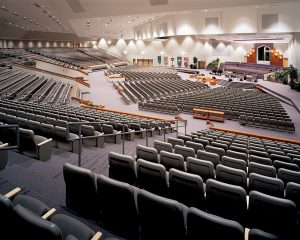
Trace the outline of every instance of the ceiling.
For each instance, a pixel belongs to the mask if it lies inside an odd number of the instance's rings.
[[[298,0],[200,0],[0,0],[0,23],[23,31],[34,32],[73,33],[80,37],[85,37],[92,39],[103,37],[108,38],[118,38],[133,39],[133,27],[152,21],[166,15],[178,12],[182,12],[224,7],[269,4],[277,4],[291,2],[295,2]],[[5,29],[1,29],[0,31],[5,31]]]

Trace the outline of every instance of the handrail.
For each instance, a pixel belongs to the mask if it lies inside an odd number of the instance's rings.
[[[252,133],[240,131],[228,129],[215,127],[209,126],[209,129],[216,130],[216,131],[220,131],[232,133],[243,135],[249,136],[251,137],[255,137],[267,139],[275,141],[288,142],[286,143],[299,144],[300,146],[300,141],[296,140],[289,139],[285,138],[278,138],[271,136],[270,136],[259,134]]]
[[[23,68],[32,70],[45,73],[48,74],[50,74],[56,76],[61,77],[75,81],[79,83],[88,87],[89,87],[91,86],[87,83],[82,81],[83,80],[77,80],[79,79],[75,78],[65,75],[53,72],[38,68],[27,66],[23,64],[15,62],[13,62],[13,64]]]
[[[165,121],[173,123],[175,123],[175,120],[170,120],[157,117],[155,117],[139,114],[132,113],[126,112],[110,109],[106,109],[98,107],[90,106],[88,106],[84,105],[86,106],[81,106],[81,107],[93,109],[103,111],[117,113],[127,115],[140,117],[154,120],[158,120]]]
[[[275,91],[268,88],[260,84],[257,84],[257,87],[264,89],[266,89],[266,90],[271,92],[276,95],[280,96],[280,97],[285,99],[291,102],[293,106],[297,111],[300,115],[300,111],[299,109],[296,105],[293,100],[288,97],[285,96],[277,92],[275,92]]]

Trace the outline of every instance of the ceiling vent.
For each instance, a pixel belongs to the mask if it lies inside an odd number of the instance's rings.
[[[85,10],[79,1],[80,0],[65,0],[70,7],[74,13],[81,13],[85,12]]]
[[[168,5],[168,0],[149,0],[151,6],[164,5]]]

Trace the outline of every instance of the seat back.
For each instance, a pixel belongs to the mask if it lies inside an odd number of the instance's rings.
[[[16,214],[15,223],[14,225],[23,239],[33,239],[54,240],[63,240],[63,237],[61,231],[58,226],[50,221],[45,220],[39,216],[33,213],[20,205],[18,205],[14,208],[15,216]]]
[[[114,132],[113,126],[106,124],[102,124],[102,129],[104,134],[113,134]]]
[[[134,159],[130,156],[126,155],[123,155],[115,152],[111,152],[108,154],[109,170],[109,177],[113,179],[133,185],[135,184],[137,176],[136,171],[136,163]]]
[[[259,192],[255,191],[251,191],[249,195],[248,219],[251,228],[256,228],[272,233],[280,235],[282,237],[290,237],[294,236],[297,224],[296,205],[291,201],[287,199],[280,198],[272,196]]]
[[[278,171],[278,178],[280,178],[286,185],[288,182],[292,182],[300,184],[300,172],[298,171],[289,170],[284,168],[280,168]]]
[[[267,158],[254,155],[250,155],[249,158],[249,162],[253,162],[266,165],[272,165],[272,161],[271,159],[267,157]]]
[[[195,150],[192,148],[187,147],[178,145],[175,145],[174,150],[174,152],[177,154],[181,154],[179,155],[183,156],[183,159],[186,160],[188,156],[189,157],[195,157]]]
[[[237,152],[235,151],[230,150],[226,151],[226,156],[239,159],[246,161],[247,161],[248,157],[246,153]]]
[[[196,240],[200,239],[207,240],[218,240],[222,239],[239,240],[244,240],[244,229],[242,225],[235,221],[230,220],[211,214],[205,212],[195,208],[189,208],[187,214],[187,236],[189,240]]]
[[[163,165],[154,163],[140,159],[138,159],[137,162],[137,171],[138,179],[137,177],[139,187],[147,190],[156,194],[163,196],[167,195],[168,185],[167,186],[166,170],[164,166]]]
[[[190,141],[186,141],[186,147],[193,148],[196,154],[198,150],[204,150],[204,148],[202,144],[200,143],[198,143]]]
[[[247,212],[246,191],[242,187],[229,184],[217,181],[209,178],[206,182],[206,196],[207,212],[232,220],[237,221],[242,224],[245,222],[246,210]]]
[[[233,168],[240,169],[246,172],[247,172],[247,163],[243,160],[230,157],[226,156],[223,156],[221,159],[222,166],[223,165]]]
[[[179,202],[184,204],[189,207],[195,207],[201,209],[205,209],[204,194],[204,186],[203,181],[201,177],[197,175],[184,172],[173,168],[169,172],[169,188],[171,197]]]
[[[276,177],[276,169],[272,166],[261,164],[254,162],[249,162],[248,167],[248,174],[252,173],[256,173],[265,176],[272,177]]]
[[[208,145],[205,147],[205,151],[218,154],[220,158],[225,155],[225,150],[222,148],[217,147]]]
[[[143,190],[138,190],[137,201],[138,209],[140,220],[141,240],[166,239],[174,239],[178,240],[185,239],[186,235],[184,220],[184,206],[176,201],[165,198],[155,195]]]
[[[169,171],[169,169],[174,168],[180,170],[185,171],[185,164],[183,156],[179,154],[167,152],[165,151],[161,151],[160,154],[160,163],[165,166],[166,170]]]
[[[172,153],[173,151],[173,149],[172,144],[169,143],[156,140],[154,142],[154,147],[157,151],[159,154],[162,150],[164,151]]]
[[[239,186],[244,187],[242,188],[247,189],[247,176],[246,172],[242,170],[229,167],[219,164],[216,168],[216,179],[222,182],[223,182]]]
[[[169,136],[167,142],[172,144],[172,145],[174,149],[175,145],[184,146],[185,144],[184,145],[184,140],[176,138],[170,137]]]
[[[99,213],[97,207],[97,193],[95,179],[93,172],[87,169],[73,165],[69,163],[65,163],[63,167],[63,174],[66,187],[66,205],[67,207],[87,216],[97,216]]]
[[[158,163],[158,153],[156,149],[154,148],[149,147],[141,145],[137,145],[136,150],[136,159],[141,159],[156,163]]]
[[[208,161],[194,158],[190,157],[188,157],[186,162],[187,172],[192,173],[198,175],[202,178],[205,183],[206,181],[206,180],[210,178],[214,179],[215,177],[215,172],[213,163]]]
[[[259,174],[253,173],[252,172],[249,176],[249,191],[254,190],[267,194],[278,197],[284,197],[284,184],[282,180],[276,178],[265,176]]]
[[[123,236],[125,236],[129,238],[133,238],[137,236],[139,227],[138,220],[138,216],[137,209],[135,204],[134,189],[131,185],[111,179],[102,175],[97,175],[97,181],[98,197],[100,206],[101,218],[103,221],[105,226],[108,228],[118,232]]]
[[[197,153],[197,158],[203,160],[209,161],[213,163],[215,168],[220,162],[220,158],[218,154],[214,153],[207,152],[202,150],[198,150]]]

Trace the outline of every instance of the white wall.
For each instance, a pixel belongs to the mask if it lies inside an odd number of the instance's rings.
[[[192,13],[184,13],[166,16],[136,28],[135,33],[136,39],[148,39],[152,37],[182,35],[222,34],[236,34],[271,33],[277,33],[300,32],[299,16],[300,8],[300,4],[294,3],[289,3],[280,6],[276,5],[267,5],[256,7],[257,6],[236,7],[217,9],[210,9],[206,12],[202,11],[196,11]],[[270,24],[267,28],[262,28],[262,15],[276,14],[278,18],[278,22],[274,24]],[[218,25],[215,26],[211,25],[206,26],[205,21],[208,18],[218,18]],[[164,24],[168,27],[163,32],[161,29],[162,24]],[[146,32],[148,34],[142,34]]]
[[[204,60],[208,63],[213,60],[220,58],[221,62],[228,61],[244,61],[244,56],[248,50],[252,48],[254,44],[243,44],[223,42],[212,42],[212,40],[208,40],[198,39],[194,36],[178,36],[176,37],[171,37],[168,41],[151,40],[153,41],[143,40],[127,40],[119,39],[108,44],[108,41],[104,39],[100,39],[96,47],[98,47],[118,55],[125,57],[130,61],[138,58],[153,59],[156,66],[158,64],[156,56],[163,56],[174,57],[176,63],[176,56],[184,56],[189,57],[191,64],[193,56],[195,56],[200,60]]]
[[[300,33],[295,33],[294,36],[294,38],[291,44],[291,63],[289,64],[293,64],[298,70],[298,74],[300,74]]]

